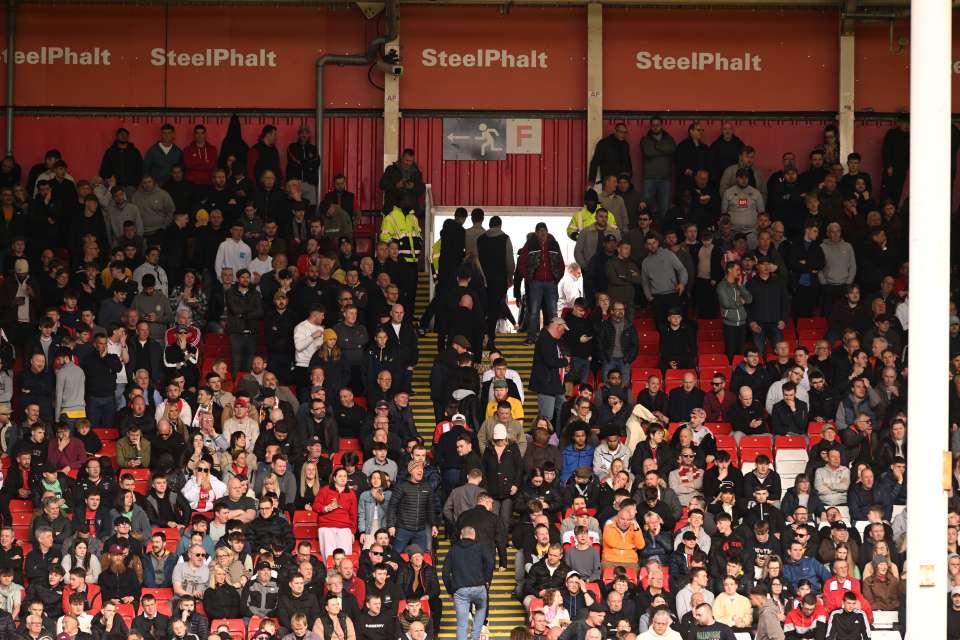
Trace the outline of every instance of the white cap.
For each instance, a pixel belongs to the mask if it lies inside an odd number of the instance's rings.
[[[457,423],[458,422],[466,423],[466,419],[464,415],[460,413],[459,413],[452,415],[451,422]]]
[[[507,437],[507,430],[505,425],[499,423],[494,426],[492,440],[505,440]]]

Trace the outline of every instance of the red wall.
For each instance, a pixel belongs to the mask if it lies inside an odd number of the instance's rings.
[[[419,164],[438,204],[473,206],[570,206],[580,203],[585,185],[585,121],[577,119],[543,119],[543,153],[539,155],[509,155],[507,161],[442,161],[442,117],[409,117],[401,120],[401,147],[416,148]],[[152,144],[162,122],[171,121],[177,129],[177,143],[187,145],[196,118],[17,116],[15,130],[16,156],[25,173],[50,147],[62,150],[71,174],[84,179],[97,173],[102,152],[112,141],[115,129],[122,125],[130,130],[132,139],[142,151]],[[326,181],[327,186],[336,172],[347,174],[349,187],[357,193],[364,209],[378,209],[382,198],[376,185],[382,172],[382,119],[364,116],[340,116],[328,118],[325,123]],[[782,151],[795,151],[802,170],[806,165],[806,154],[818,141],[825,122],[783,120],[779,122],[739,120],[733,122],[738,136],[758,149],[757,164],[767,173],[779,168]],[[879,177],[881,141],[889,123],[860,121],[857,125],[856,140],[868,171]],[[295,136],[297,127],[304,122],[312,128],[312,118],[241,118],[245,142],[253,144],[263,124],[274,123],[280,130],[279,146],[283,150]],[[644,120],[626,120],[637,178],[642,170],[638,144],[648,125]],[[229,117],[205,117],[210,139],[217,147],[224,137]],[[665,125],[678,142],[684,138],[689,120],[666,120]],[[719,120],[704,120],[706,140],[713,141],[719,133]],[[612,129],[615,120],[605,121],[605,133]]]

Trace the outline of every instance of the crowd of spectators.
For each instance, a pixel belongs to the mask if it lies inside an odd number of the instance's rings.
[[[656,117],[640,142],[642,190],[635,190],[625,125],[597,144],[584,201],[564,231],[575,243],[575,263],[567,264],[548,225],[539,222],[526,238],[509,238],[499,218],[461,208],[443,227],[431,253],[437,293],[416,323],[413,310],[425,245],[420,220],[424,180],[409,148],[382,175],[383,209],[370,223],[340,174],[326,193],[317,179],[318,157],[306,127],[282,154],[272,125],[248,148],[236,119],[218,149],[198,124],[182,150],[170,124],[143,154],[121,127],[94,178],[75,179],[57,149],[24,175],[12,156],[0,162],[2,271],[0,302],[0,447],[4,451],[0,511],[0,633],[31,640],[204,640],[246,636],[260,640],[424,640],[438,636],[443,614],[456,617],[457,640],[483,638],[494,572],[514,572],[515,594],[529,613],[522,635],[537,640],[728,640],[735,631],[766,639],[865,640],[876,622],[902,610],[905,544],[907,264],[903,192],[908,131],[901,121],[887,135],[878,195],[856,152],[841,156],[832,127],[801,168],[794,153],[783,153],[783,169],[768,178],[755,167],[756,153],[725,123],[720,137],[708,146],[696,121],[678,145]],[[436,430],[425,443],[414,421],[410,393],[417,364],[427,365]],[[523,330],[534,354],[531,375],[522,375],[497,348],[497,328]],[[960,638],[960,515],[950,512],[951,634]],[[420,346],[431,325],[439,344],[434,362],[420,363]],[[951,317],[951,353],[960,352],[960,319]],[[452,543],[442,565],[435,554],[441,535]],[[537,416],[523,408],[529,393],[537,393]],[[522,317],[514,319],[508,298],[511,288]]]

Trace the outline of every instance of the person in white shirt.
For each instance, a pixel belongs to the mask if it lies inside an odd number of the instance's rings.
[[[215,273],[220,275],[224,267],[232,268],[234,273],[242,269],[248,269],[252,258],[252,252],[250,248],[243,240],[243,224],[236,221],[230,228],[230,237],[224,240],[219,246],[215,259]]]
[[[315,307],[309,311],[308,318],[294,327],[295,367],[299,375],[298,380],[306,382],[309,376],[309,363],[314,353],[323,344],[324,323],[325,311],[320,307]]]
[[[650,627],[645,631],[637,636],[637,640],[682,640],[681,635],[670,626],[672,621],[670,614],[664,610],[658,610],[653,616],[651,622]]]
[[[570,263],[567,268],[565,276],[558,282],[558,309],[562,312],[565,310],[573,308],[574,301],[584,296],[584,286],[581,267],[576,263]]]
[[[481,382],[484,384],[494,378],[495,372],[492,364],[497,360],[503,358],[502,352],[495,350],[491,350],[488,355],[488,361],[491,366],[481,375]],[[519,373],[515,370],[508,367],[505,374],[505,378],[512,380],[515,384],[520,396],[521,403],[524,402],[524,383]]]
[[[125,327],[117,326],[111,330],[107,340],[107,353],[115,355],[118,357],[123,365],[119,373],[116,374],[116,380],[115,401],[118,409],[125,407],[125,389],[128,382],[128,378],[126,367],[129,361],[129,354],[126,340],[127,336]]]
[[[258,240],[256,247],[256,256],[250,263],[248,269],[250,272],[254,285],[259,286],[261,277],[265,274],[273,271],[273,258],[269,253],[270,242],[266,240]]]
[[[142,280],[143,276],[149,273],[154,275],[156,280],[156,288],[162,292],[165,296],[169,295],[169,283],[166,271],[160,264],[160,248],[156,246],[151,246],[146,252],[144,262],[133,271],[133,280],[136,281],[141,290],[143,289]]]

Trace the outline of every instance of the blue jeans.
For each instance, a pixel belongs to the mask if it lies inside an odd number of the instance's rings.
[[[487,591],[485,585],[459,588],[453,595],[456,613],[456,640],[467,640],[467,629],[470,611],[472,605],[476,607],[471,640],[479,640],[483,622],[486,618],[487,606]]]
[[[751,336],[757,349],[760,354],[761,362],[765,360],[766,353],[765,348],[766,341],[769,340],[771,348],[779,341],[783,339],[782,331],[778,328],[776,323],[760,323],[761,332],[756,333],[751,330]]]
[[[538,406],[539,414],[551,420],[556,425],[560,424],[557,414],[560,410],[564,402],[564,397],[562,394],[557,396],[551,396],[547,394],[538,394]]]
[[[622,358],[615,358],[603,363],[601,370],[602,379],[605,382],[610,371],[617,368],[621,374],[623,382],[622,384],[624,388],[629,389],[631,381],[631,364]]]
[[[648,204],[648,206],[655,207],[655,213],[658,220],[662,220],[670,206],[671,188],[671,182],[667,179],[654,179],[644,178],[642,182],[643,198]]]
[[[526,290],[528,306],[528,340],[536,340],[540,323],[540,313],[542,308],[547,319],[553,319],[557,314],[558,291],[556,283],[535,281],[528,280]]]
[[[116,408],[114,396],[102,397],[87,396],[86,400],[86,416],[93,427],[112,427]]]
[[[416,544],[425,550],[429,550],[431,540],[426,530],[413,531],[396,527],[396,532],[392,544],[393,548],[399,553],[405,552],[407,547],[412,544]]]

